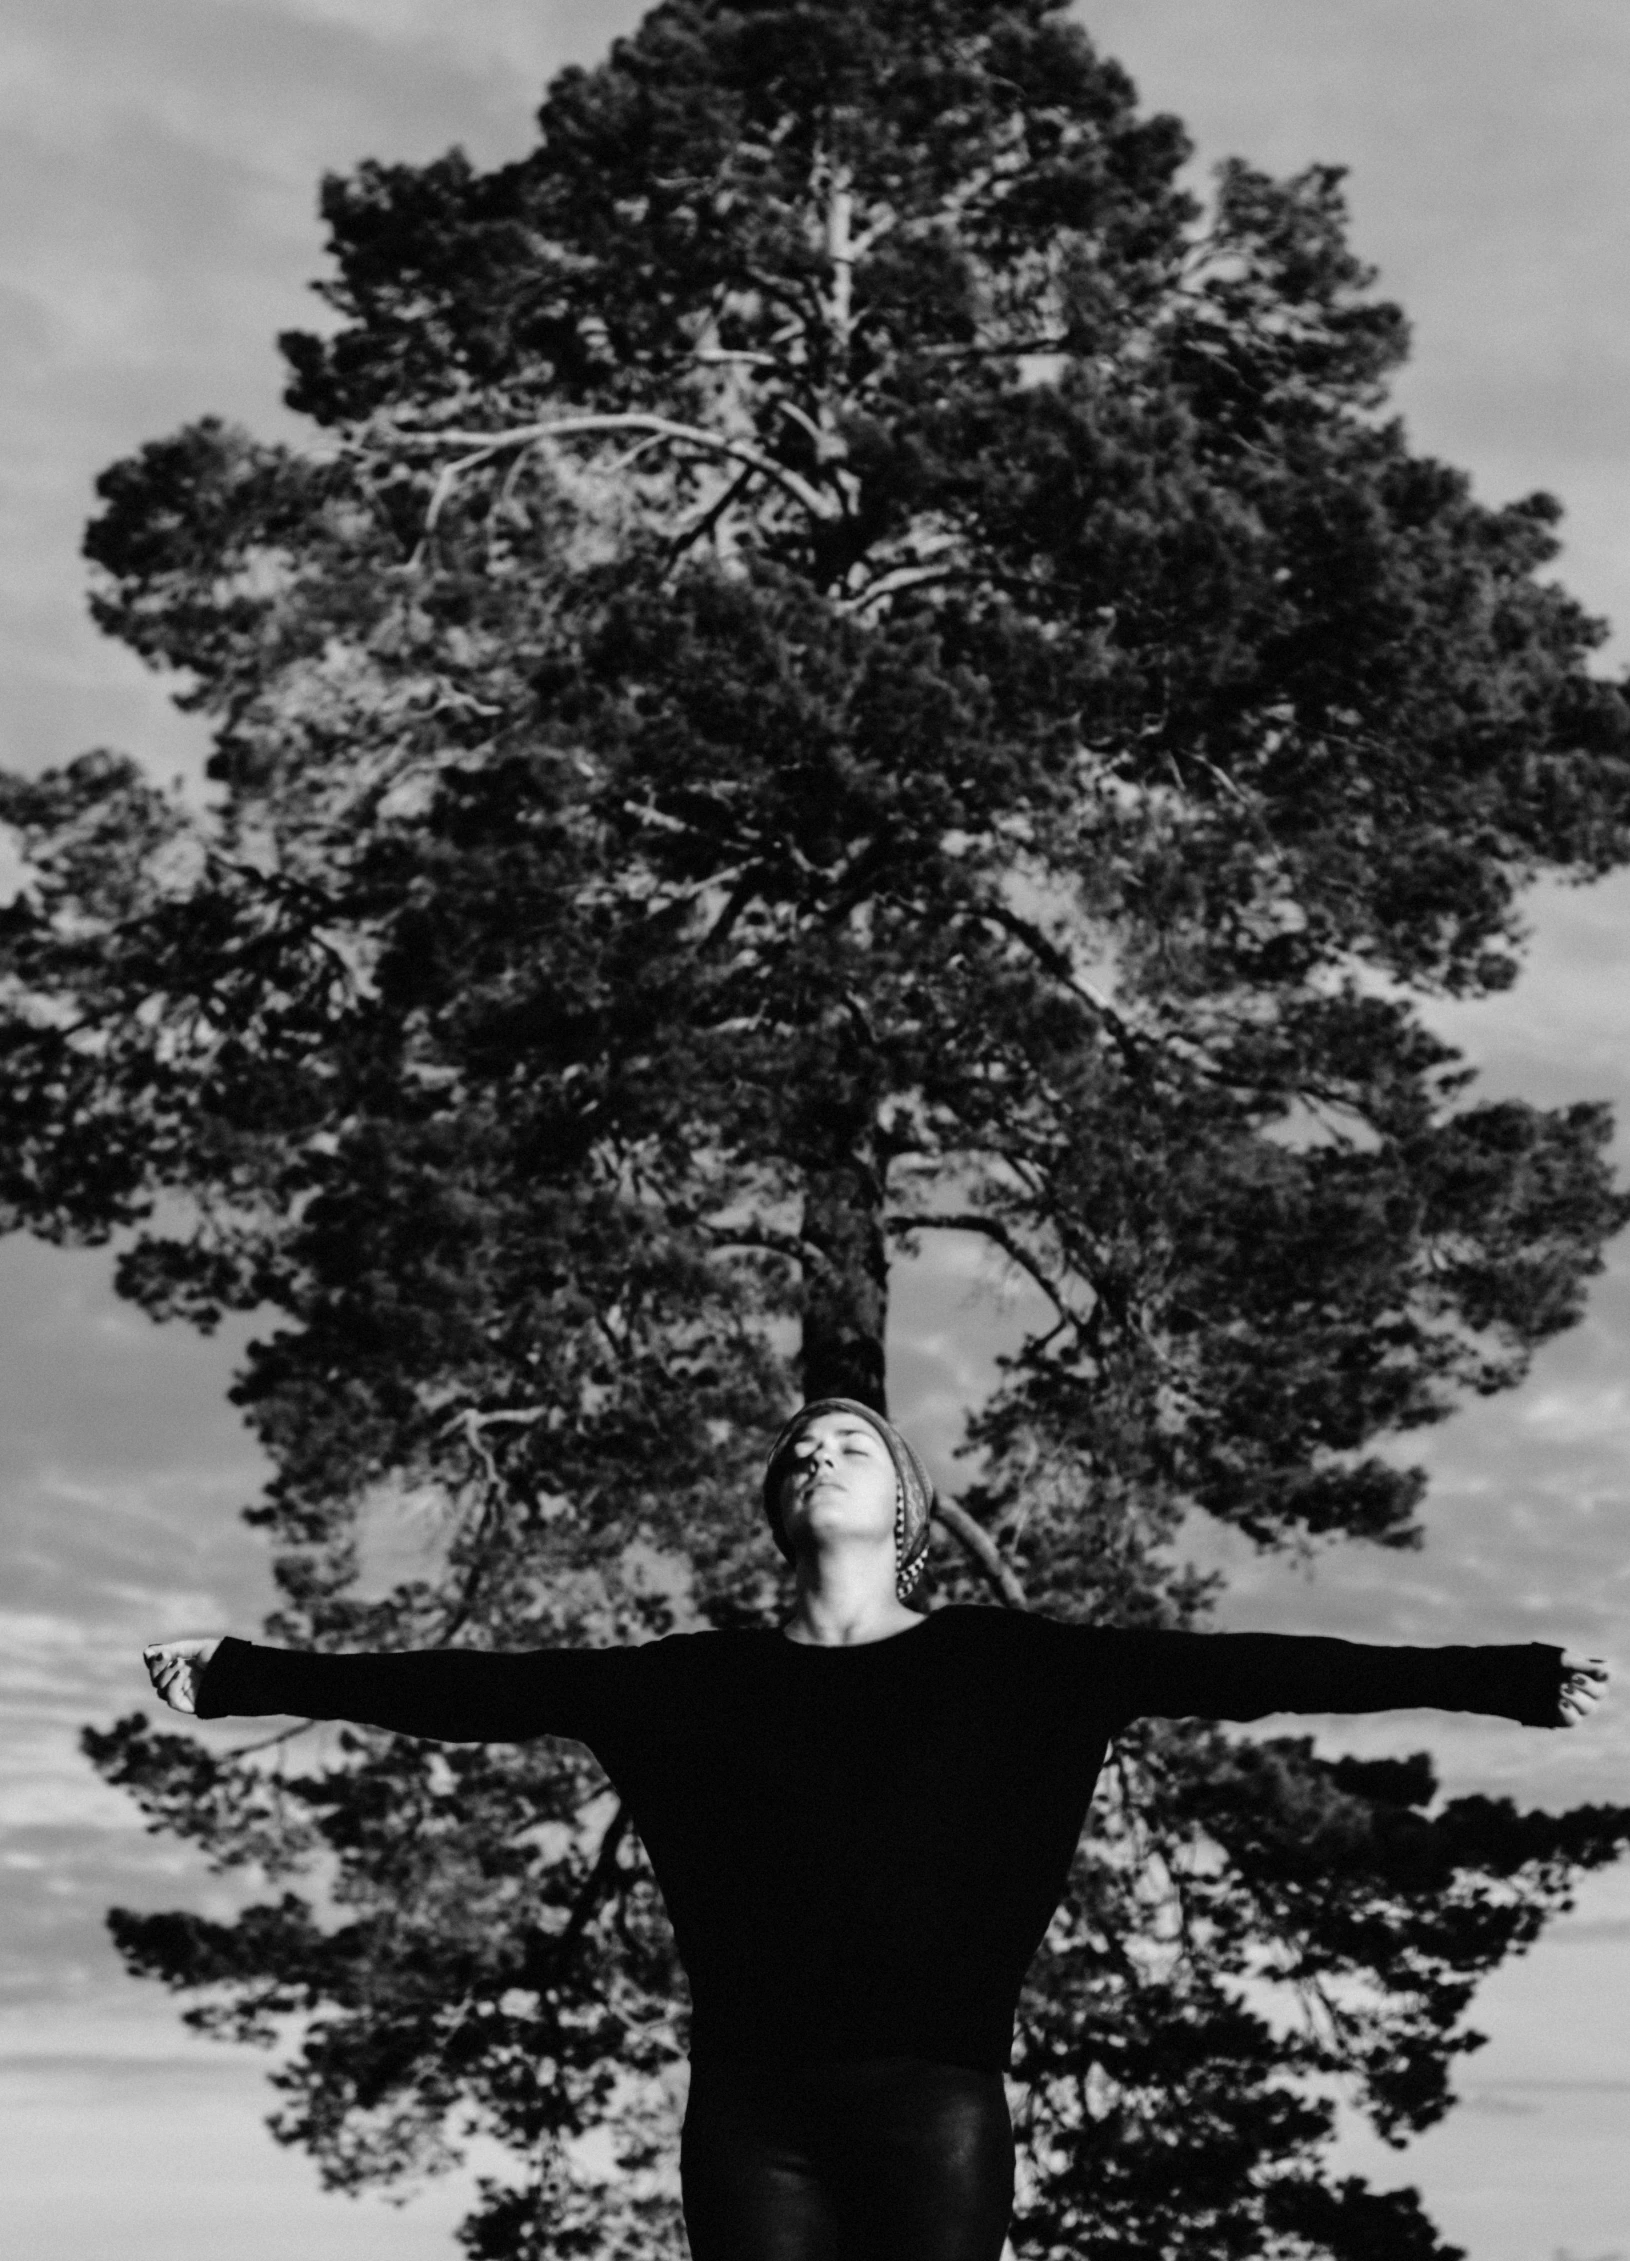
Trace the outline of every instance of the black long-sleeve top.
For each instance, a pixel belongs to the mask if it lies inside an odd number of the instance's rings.
[[[765,2062],[909,2055],[990,2070],[1007,2065],[1017,1993],[1059,1898],[1111,1736],[1139,1715],[1249,1721],[1277,1711],[1352,1712],[1419,1706],[1497,1714],[1532,1725],[1557,1724],[1562,1652],[1552,1647],[1374,1647],[1323,1638],[1088,1628],[992,1607],[950,1606],[890,1639],[846,1647],[804,1646],[773,1630],[675,1635],[638,1647],[520,1652],[300,1653],[224,1639],[199,1686],[199,1715],[280,1713],[351,1721],[450,1742],[568,1737],[590,1747],[631,1809],[667,1904],[693,1995],[692,2055]]]

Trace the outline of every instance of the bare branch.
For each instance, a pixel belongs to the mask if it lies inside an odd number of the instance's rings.
[[[752,469],[744,468],[726,482],[721,492],[686,523],[680,526],[669,539],[669,564],[671,568],[694,544],[706,539],[743,493],[753,477]]]
[[[1106,997],[1078,974],[1068,953],[1035,924],[998,901],[987,898],[978,906],[982,914],[1025,945],[1045,969],[1087,1003],[1129,1051],[1140,1041]]]
[[[786,398],[778,398],[771,404],[776,412],[796,423],[811,439],[820,455],[830,455],[834,446],[833,437],[830,431],[825,429],[798,404]]]
[[[1028,1604],[1023,1586],[1013,1569],[1005,1561],[988,1533],[956,1502],[941,1499],[936,1507],[935,1520],[943,1524],[978,1566],[1005,1605],[1018,1610],[1027,1610]]]
[[[440,516],[450,499],[458,480],[464,472],[487,460],[494,451],[487,448],[477,448],[468,454],[442,466],[437,476],[426,512],[420,538],[409,561],[416,566],[423,558]]]
[[[996,1243],[1012,1261],[1029,1275],[1047,1296],[1062,1319],[1068,1321],[1074,1317],[1055,1285],[1036,1260],[1000,1221],[976,1212],[892,1214],[886,1221],[890,1228],[902,1231],[915,1231],[929,1229],[966,1231],[980,1234]]]
[[[846,368],[853,320],[853,270],[854,266],[853,229],[854,199],[847,166],[834,165],[829,189],[826,222],[826,253],[832,269],[832,288],[828,316],[835,336],[840,367]]]
[[[617,1871],[617,1854],[632,1819],[626,1803],[620,1803],[603,1836],[590,1872],[577,1896],[562,1932],[541,1946],[541,1951],[527,1957],[534,1968],[526,1974],[526,1981],[546,1990],[559,1984],[592,1915]]]
[[[898,567],[882,575],[859,592],[852,600],[852,609],[857,614],[878,601],[897,594],[908,588],[919,587],[955,578],[964,568],[956,565],[925,566]]]
[[[483,1545],[500,1519],[503,1487],[497,1462],[483,1432],[495,1426],[530,1426],[547,1415],[547,1406],[493,1410],[482,1415],[472,1407],[460,1409],[442,1424],[440,1435],[459,1435],[481,1472],[481,1507],[470,1542],[469,1565],[458,1593],[446,1613],[441,1631],[441,1643],[449,1643],[469,1619],[487,1564]]]
[[[490,1428],[505,1426],[529,1426],[544,1418],[549,1409],[540,1405],[534,1407],[499,1409],[482,1413],[471,1407],[460,1408],[444,1421],[439,1433],[445,1436],[455,1434],[461,1437],[474,1457],[481,1465],[488,1483],[496,1485],[499,1479],[491,1451],[485,1440],[484,1432]]]
[[[488,433],[457,429],[414,431],[395,428],[389,436],[400,444],[434,448],[449,447],[469,450],[459,463],[446,468],[454,477],[484,460],[514,448],[550,446],[566,439],[616,432],[642,433],[717,455],[743,465],[784,490],[814,519],[828,523],[841,513],[839,498],[818,488],[750,443],[718,432],[645,412],[609,412],[565,418]],[[439,511],[446,498],[440,481],[432,505]]]
[[[235,1760],[281,1745],[310,1733],[320,1722],[307,1720],[249,1743],[230,1747],[224,1755],[230,1760]]]
[[[910,350],[915,359],[947,361],[1023,358],[1067,351],[1071,344],[1070,335],[1063,331],[1004,341],[986,340],[913,345]]]

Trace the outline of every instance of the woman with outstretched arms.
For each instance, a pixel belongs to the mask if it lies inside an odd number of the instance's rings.
[[[495,1654],[466,1650],[350,1655],[285,1651],[227,1638],[156,1643],[145,1655],[157,1691],[178,1711],[338,1719],[451,1742],[561,1736],[587,1743],[627,1802],[665,1897],[693,1994],[692,2081],[681,2150],[685,2222],[697,2261],[997,2261],[1012,2205],[1013,2147],[1002,2081],[1020,1984],[1056,1907],[1110,1738],[1142,1715],[1248,1721],[1276,1712],[1358,1712],[1421,1706],[1486,1713],[1542,1728],[1577,1725],[1602,1693],[1604,1666],[1548,1646],[1384,1648],[1321,1638],[1085,1627],[994,1607],[950,1606],[922,1615],[907,1604],[923,1568],[935,1495],[918,1455],[890,1423],[858,1402],[828,1398],[802,1408],[774,1442],[763,1497],[774,1539],[796,1570],[796,1605],[780,1629],[675,1635],[640,1646]]]

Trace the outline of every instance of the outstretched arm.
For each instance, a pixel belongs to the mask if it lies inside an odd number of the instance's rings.
[[[1098,1632],[1106,1691],[1125,1716],[1200,1717],[1233,1721],[1253,1720],[1275,1712],[1359,1712],[1422,1707],[1475,1712],[1545,1727],[1573,1726],[1588,1715],[1606,1682],[1601,1660],[1571,1658],[1552,1646],[1384,1647],[1319,1637],[1126,1630]]]
[[[227,1636],[150,1645],[143,1653],[155,1689],[172,1708],[204,1717],[283,1714],[312,1719],[337,1719],[445,1741],[520,1740],[547,1734],[592,1741],[626,1693],[634,1649],[561,1649],[500,1653],[457,1650],[339,1654],[274,1649]]]

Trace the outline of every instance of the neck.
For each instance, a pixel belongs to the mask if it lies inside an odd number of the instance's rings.
[[[836,1646],[853,1645],[891,1636],[921,1622],[919,1616],[899,1601],[896,1591],[893,1534],[883,1543],[851,1543],[799,1553],[796,1566],[796,1598],[793,1611],[783,1630],[789,1638],[812,1645]]]

